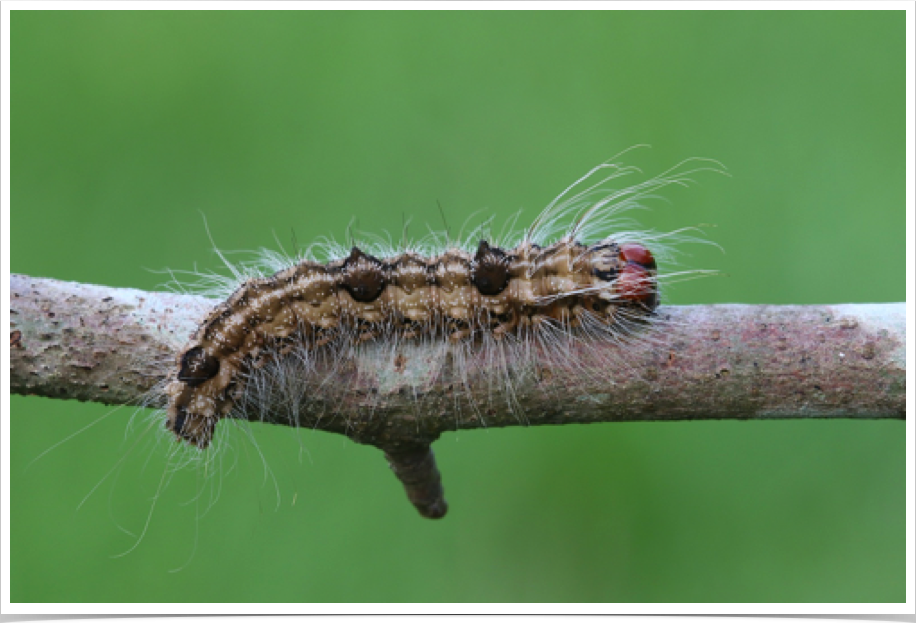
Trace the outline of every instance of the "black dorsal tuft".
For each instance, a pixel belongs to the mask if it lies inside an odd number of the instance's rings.
[[[201,346],[197,346],[185,352],[181,360],[181,366],[178,376],[178,380],[183,382],[192,387],[197,386],[214,377],[219,372],[220,364],[217,358],[207,354]]]
[[[510,276],[508,256],[501,249],[491,246],[485,241],[481,241],[472,267],[471,280],[481,294],[488,296],[497,296],[505,290],[510,280]]]
[[[381,295],[387,284],[387,277],[384,265],[381,261],[374,257],[364,253],[356,247],[352,247],[351,253],[342,266],[343,275],[340,284],[350,295],[355,301],[366,303],[374,301]]]

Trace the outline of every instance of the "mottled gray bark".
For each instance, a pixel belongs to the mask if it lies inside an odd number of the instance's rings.
[[[905,418],[905,303],[804,306],[715,305],[660,308],[665,328],[660,342],[622,357],[608,345],[608,358],[625,362],[612,370],[584,369],[568,365],[545,365],[514,386],[513,405],[492,390],[503,373],[493,361],[481,360],[458,377],[451,359],[432,346],[405,345],[396,349],[366,349],[336,373],[334,386],[313,395],[294,414],[274,421],[346,434],[357,441],[382,448],[409,490],[427,509],[435,507],[439,473],[417,474],[417,465],[436,468],[424,450],[445,430],[496,426],[704,419],[841,418]],[[176,372],[176,355],[214,301],[200,297],[104,287],[11,275],[11,392],[19,394],[94,401],[109,404],[162,404],[161,394],[148,391]],[[421,457],[398,464],[396,456]],[[415,483],[424,490],[411,491],[409,482]]]
[[[528,425],[634,420],[806,418],[818,417],[905,418],[905,307],[904,303],[815,306],[716,305],[661,308],[672,324],[664,347],[628,355],[625,364],[608,376],[606,384],[576,382],[572,388],[559,382],[574,371],[542,369],[537,386],[515,388]],[[176,355],[214,301],[202,297],[106,287],[11,275],[11,391],[17,394],[76,399],[111,404],[133,404],[174,370]],[[414,430],[416,396],[446,392],[429,365],[437,359],[423,349],[405,346],[399,356],[368,350],[350,369],[344,384],[351,388],[353,409],[359,410],[361,395],[373,395],[373,409],[385,411],[386,421],[405,419]],[[495,404],[485,418],[487,426],[520,425],[518,415]],[[445,404],[424,426],[442,430],[455,429],[456,417]],[[473,392],[475,382],[489,384],[496,373],[482,368],[468,378]],[[459,427],[472,429],[482,424],[469,416]]]

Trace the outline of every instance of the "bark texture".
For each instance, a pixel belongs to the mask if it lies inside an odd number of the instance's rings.
[[[612,371],[561,366],[543,367],[513,387],[512,406],[493,386],[502,373],[495,362],[481,361],[457,374],[441,346],[402,345],[396,349],[366,349],[340,371],[334,386],[315,394],[291,416],[270,419],[273,423],[304,426],[345,434],[356,441],[382,448],[421,514],[437,518],[446,512],[438,472],[428,447],[443,431],[496,426],[707,419],[835,418],[905,418],[906,316],[904,303],[811,306],[719,305],[660,308],[668,327],[662,345],[628,354]],[[163,405],[161,394],[149,391],[176,372],[176,355],[215,301],[203,297],[113,288],[13,275],[10,282],[10,375],[12,393],[118,404]]]
[[[458,420],[458,428],[643,420],[800,418],[905,418],[905,303],[814,306],[720,305],[661,308],[673,328],[664,348],[637,353],[603,383],[582,383],[575,370],[545,369],[530,386],[517,388],[516,400],[526,413],[526,422],[495,402],[484,416],[485,424],[470,416]],[[16,394],[75,399],[110,404],[134,404],[174,370],[176,355],[214,301],[202,297],[107,287],[12,275],[10,283],[11,391]],[[406,344],[398,353],[367,351],[349,367],[340,385],[347,387],[348,403],[340,406],[354,422],[361,407],[371,405],[388,425],[414,430],[407,438],[416,439],[416,396],[449,395],[448,375],[429,367],[438,358],[427,349]],[[448,430],[456,428],[455,412],[445,403],[424,416],[425,428]],[[489,387],[496,372],[482,367],[468,377],[471,389]]]

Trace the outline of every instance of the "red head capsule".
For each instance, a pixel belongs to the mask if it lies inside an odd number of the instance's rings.
[[[656,270],[657,267],[655,259],[649,250],[645,247],[639,244],[632,243],[622,245],[620,249],[620,254],[623,260],[629,263],[632,262],[650,270]]]
[[[628,263],[621,271],[615,285],[615,291],[619,298],[623,300],[641,303],[650,309],[654,309],[658,303],[656,282],[650,271],[635,263]]]

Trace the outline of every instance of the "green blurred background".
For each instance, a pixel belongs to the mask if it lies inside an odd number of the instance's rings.
[[[705,174],[692,189],[671,188],[640,220],[661,230],[712,222],[707,235],[724,248],[694,247],[687,263],[728,274],[679,285],[665,295],[669,304],[890,302],[905,300],[904,163],[904,12],[13,12],[11,20],[12,132],[11,270],[37,276],[148,289],[161,288],[167,277],[150,269],[218,269],[201,214],[221,249],[249,249],[344,233],[352,218],[366,231],[400,231],[403,216],[440,228],[439,201],[454,227],[479,209],[501,221],[523,208],[525,221],[586,170],[630,145],[651,143],[626,159],[653,174],[689,156],[711,156],[727,164],[733,178]],[[436,446],[452,511],[441,523],[418,517],[378,451],[331,435],[263,426],[252,429],[276,482],[265,474],[258,452],[240,431],[234,438],[236,462],[221,465],[219,501],[196,522],[212,491],[195,500],[200,474],[192,470],[174,474],[135,550],[116,559],[143,529],[164,466],[165,446],[133,445],[147,417],[122,409],[33,462],[41,453],[111,410],[99,405],[12,396],[11,599],[24,602],[585,601],[757,602],[904,601],[904,423],[895,421],[712,422],[519,428],[446,434]],[[114,472],[77,511],[80,501],[118,464]]]

